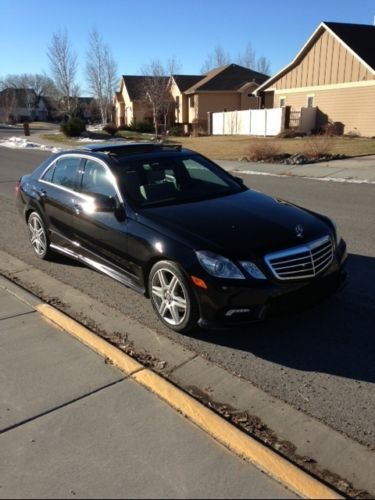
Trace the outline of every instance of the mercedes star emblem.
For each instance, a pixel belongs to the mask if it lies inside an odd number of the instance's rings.
[[[300,224],[298,224],[295,228],[296,236],[299,238],[303,238],[304,234],[304,229],[302,225]]]

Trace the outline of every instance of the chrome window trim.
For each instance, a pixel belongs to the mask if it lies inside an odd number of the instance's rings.
[[[304,279],[308,278],[312,278],[327,268],[333,260],[335,247],[331,236],[328,235],[311,242],[284,250],[271,253],[264,256],[265,262],[272,273],[278,280],[285,281]],[[271,261],[275,259],[279,259],[285,257],[289,257],[293,258],[294,254],[296,257],[295,261],[303,259],[309,259],[308,265],[309,269],[298,271],[292,271],[288,274],[295,273],[304,272],[305,274],[298,276],[295,275],[291,277],[285,276],[289,272],[284,272],[284,276],[280,276],[274,268],[274,265],[282,265],[289,261],[290,266],[285,266],[283,267],[293,267],[293,260],[283,261],[272,264]],[[323,263],[324,261],[323,267],[316,272],[316,267],[321,266],[321,262],[317,264],[314,260],[313,255],[314,250],[327,243],[330,243],[330,255],[324,256]],[[303,253],[309,254],[301,258],[297,256]]]
[[[123,204],[124,202],[113,173],[103,160],[86,154],[76,153],[66,153],[68,154],[63,154],[57,158],[54,159],[44,170],[38,179],[38,181],[61,189],[70,193],[76,195],[93,198],[93,196],[86,193],[82,193],[48,181],[43,180],[43,177],[47,171],[51,168],[60,160],[64,158],[71,158],[69,157],[77,158],[94,161],[103,166],[109,175],[109,179],[120,202]]]
[[[63,186],[49,182],[50,181],[39,180],[39,182],[57,188],[75,196],[78,196],[86,200],[92,199],[93,197],[89,195],[81,193],[77,191],[72,190]]]

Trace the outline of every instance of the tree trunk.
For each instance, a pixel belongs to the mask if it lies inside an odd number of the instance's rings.
[[[160,137],[159,136],[158,125],[158,119],[156,107],[157,106],[153,106],[153,114],[154,126],[156,138]]]

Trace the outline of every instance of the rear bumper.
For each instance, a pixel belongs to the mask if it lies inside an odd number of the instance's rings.
[[[199,293],[200,315],[199,325],[204,328],[224,328],[263,320],[271,316],[292,312],[320,301],[344,287],[347,277],[345,266],[347,256],[345,242],[341,241],[331,265],[321,274],[313,279],[294,282],[281,282],[276,280],[258,281],[247,282],[241,286],[226,286],[221,283],[214,287],[210,287],[207,291]]]

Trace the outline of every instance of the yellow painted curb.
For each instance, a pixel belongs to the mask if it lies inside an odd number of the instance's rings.
[[[203,405],[149,369],[146,369],[132,375],[135,380],[159,396],[184,415],[202,429],[235,453],[249,461],[297,494],[306,498],[317,499],[339,499],[343,498],[335,492],[254,439],[247,435]]]
[[[303,497],[314,499],[341,499],[344,498],[332,490],[251,437],[244,433],[199,402],[160,376],[146,368],[135,360],[60,311],[46,304],[40,304],[34,307],[40,314],[73,336],[81,342],[102,356],[108,359],[121,370],[143,386],[157,395],[218,441],[238,455],[249,461],[291,490]]]
[[[140,370],[144,370],[144,366],[106,341],[63,313],[52,307],[47,304],[41,304],[34,307],[38,312],[46,318],[54,323],[69,333],[81,342],[102,356],[108,359],[117,367],[126,374],[130,375]]]

